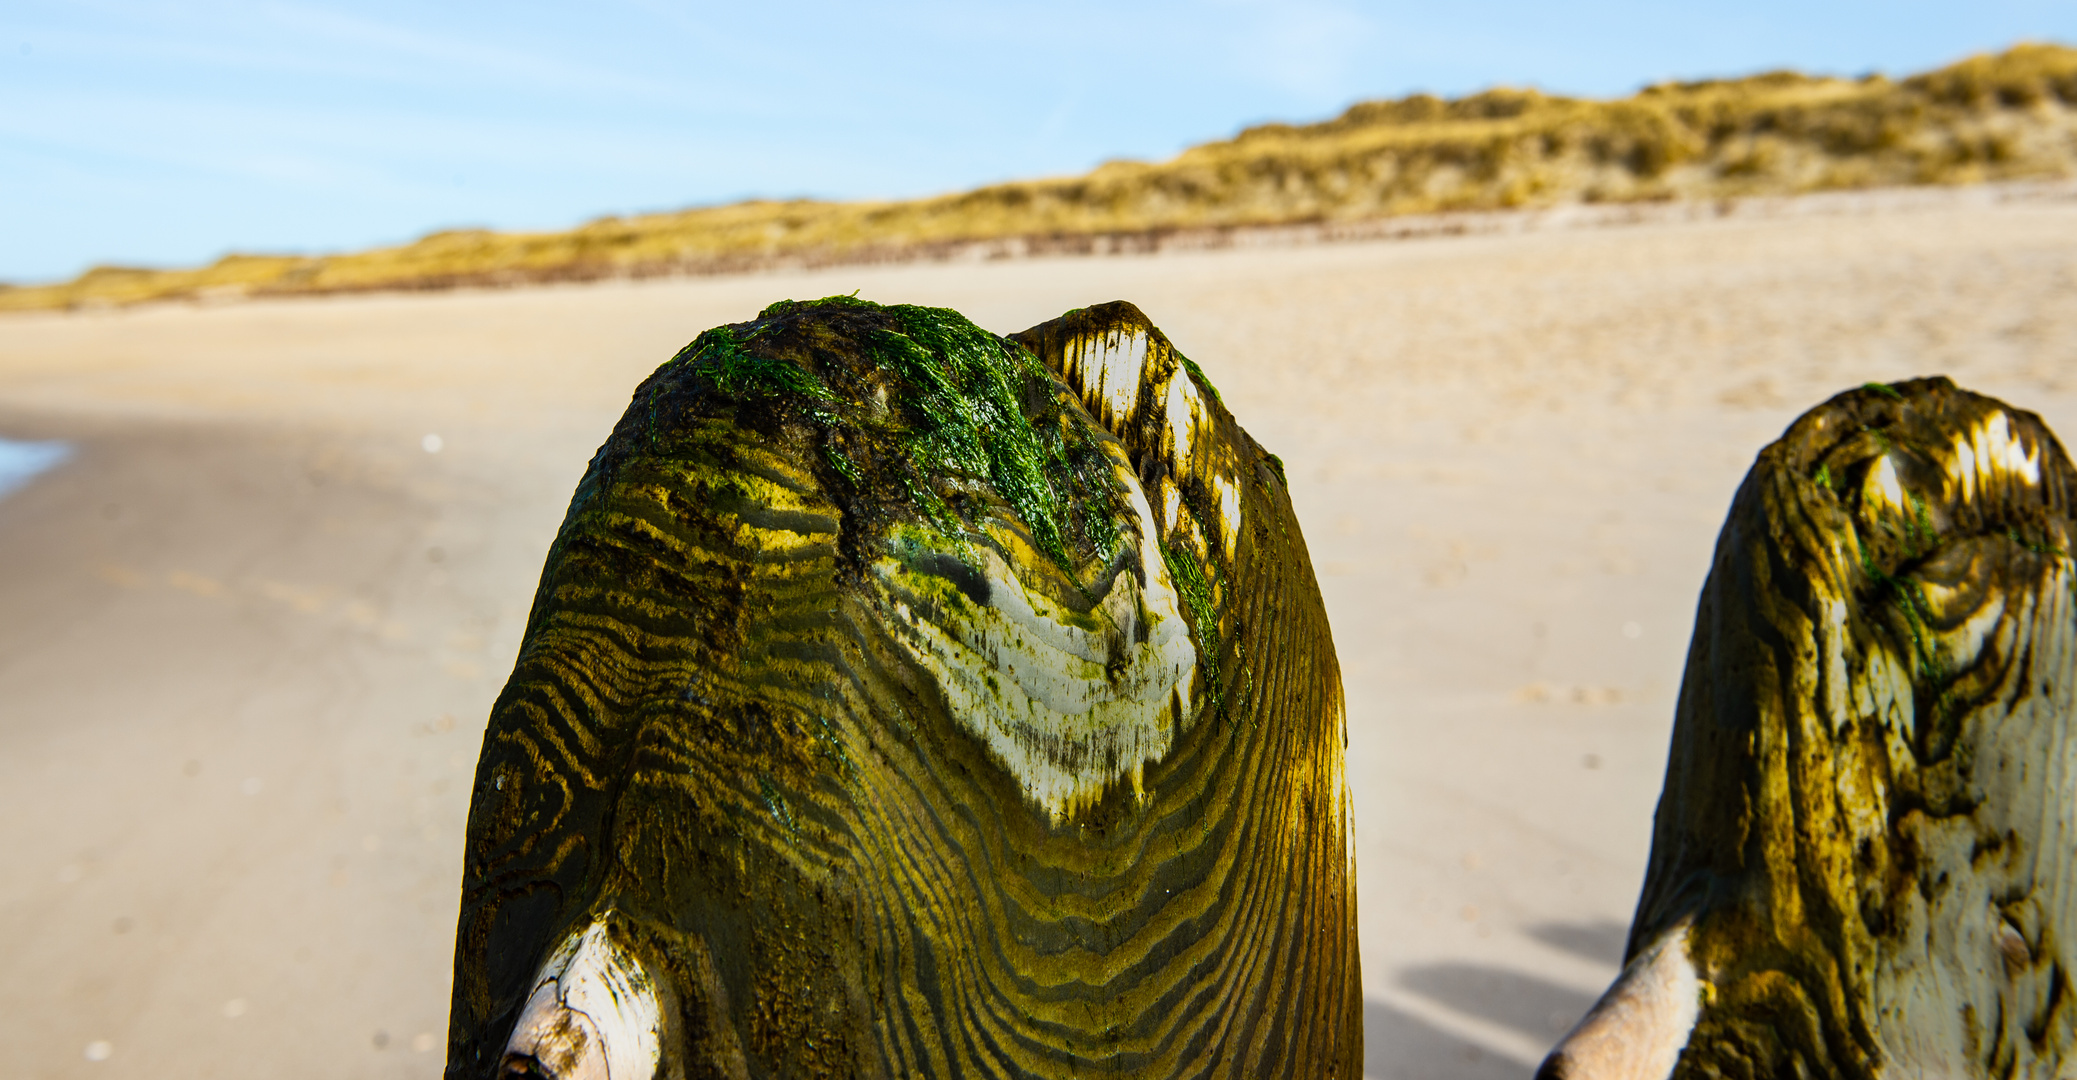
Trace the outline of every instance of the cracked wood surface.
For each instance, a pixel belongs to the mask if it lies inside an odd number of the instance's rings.
[[[1933,378],[1848,392],[1807,413],[1759,457],[1732,505],[1699,606],[1646,877],[1630,939],[1632,969],[1671,935],[1681,935],[1700,979],[1700,1012],[1655,1037],[1686,1042],[1673,1077],[2068,1076],[2077,1024],[2069,986],[2077,939],[2077,816],[2068,725],[2077,688],[2071,462],[2039,418]],[[1621,1075],[1592,1067],[1578,1032],[1545,1065],[1546,1076]]]
[[[769,308],[757,321],[711,332],[648,380],[583,480],[549,556],[517,666],[489,721],[471,809],[447,1075],[483,1077],[502,1067],[555,1071],[513,1034],[523,1007],[589,947],[657,1006],[662,1076],[1359,1076],[1362,1018],[1340,676],[1317,586],[1277,463],[1242,431],[1203,379],[1130,304],[1084,310],[1006,340],[976,330],[952,313],[839,300]],[[1099,707],[1110,684],[1158,688],[1158,721]],[[1029,461],[1001,450],[1016,424],[1040,433]],[[1035,475],[1052,498],[1019,508],[1017,490]],[[991,443],[961,450],[967,420]]]

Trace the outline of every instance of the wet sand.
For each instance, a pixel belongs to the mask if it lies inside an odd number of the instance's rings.
[[[0,964],[0,1025],[16,1076],[432,1076],[439,1070],[468,780],[485,714],[510,664],[545,548],[576,479],[642,376],[705,326],[746,318],[772,299],[840,294],[951,306],[1002,332],[1102,299],[1134,300],[1207,372],[1245,427],[1283,457],[1332,617],[1348,690],[1371,1076],[1522,1077],[1614,972],[1643,863],[1693,607],[1723,512],[1751,457],[1803,409],[1858,383],[1942,372],[2077,433],[2077,201],[1998,202],[1962,196],[1857,212],[1262,250],[825,271],[499,292],[160,308],[0,319],[0,438],[70,440],[73,458],[0,502]]]

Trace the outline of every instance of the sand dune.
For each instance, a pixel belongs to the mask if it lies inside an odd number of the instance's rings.
[[[48,310],[215,296],[294,295],[584,280],[1021,253],[1257,243],[1265,233],[1420,230],[1493,211],[1541,208],[1564,213],[1806,194],[2024,180],[2064,182],[2077,170],[2077,50],[2047,43],[2024,43],[1904,79],[1814,77],[1781,70],[1725,80],[1655,84],[1625,99],[1596,101],[1500,87],[1448,102],[1426,94],[1357,103],[1336,118],[1313,124],[1264,124],[1194,147],[1163,163],[1112,161],[1080,176],[1008,182],[929,198],[889,202],[751,201],[595,221],[557,233],[445,230],[396,247],[314,256],[230,253],[207,267],[159,270],[101,265],[66,283],[0,288],[0,311]]]
[[[952,306],[1003,332],[1103,299],[1136,301],[1204,368],[1243,423],[1284,460],[1328,600],[1349,694],[1372,1076],[1521,1077],[1613,972],[1639,877],[1692,610],[1722,513],[1751,456],[1805,406],[1860,382],[1942,372],[2077,432],[2077,199],[1957,196],[1854,212],[1236,252],[881,268],[496,292],[154,308],[0,319],[0,437],[71,441],[74,457],[0,502],[0,943],[0,1018],[17,1076],[429,1076],[438,1071],[469,772],[484,715],[510,663],[546,544],[578,475],[642,376],[705,326],[746,318],[771,299],[838,294]]]

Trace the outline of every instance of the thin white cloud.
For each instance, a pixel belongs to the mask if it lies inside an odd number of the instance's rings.
[[[487,23],[482,39],[426,30],[315,5],[234,3],[197,6],[170,12],[155,5],[100,4],[106,19],[45,22],[0,19],[0,32],[35,42],[40,55],[63,60],[74,69],[123,64],[163,65],[162,74],[189,87],[212,84],[251,88],[254,77],[273,80],[283,95],[315,98],[339,92],[419,89],[430,93],[422,102],[429,109],[451,108],[459,102],[555,99],[571,109],[583,105],[666,110],[689,116],[781,116],[768,89],[709,64],[689,64],[659,72],[636,65],[614,68],[562,54],[499,44]]]
[[[1373,19],[1352,5],[1321,0],[1214,0],[1213,6],[1239,16],[1235,30],[1228,35],[1229,62],[1239,74],[1305,98],[1337,98],[1347,93],[1353,66],[1376,45],[1377,26]]]
[[[574,62],[569,59],[446,35],[433,34],[318,6],[270,3],[256,6],[255,13],[275,25],[303,35],[329,49],[400,58],[429,63],[447,79],[470,78],[523,83],[594,95],[603,93],[653,95],[677,94],[685,90],[684,84],[639,77],[620,71]]]

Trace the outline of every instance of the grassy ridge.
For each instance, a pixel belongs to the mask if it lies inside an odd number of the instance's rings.
[[[2077,176],[2077,48],[2023,45],[1904,80],[1815,78],[1784,71],[1733,80],[1662,84],[1613,102],[1555,97],[1528,90],[1498,89],[1447,102],[1427,95],[1358,104],[1333,120],[1306,126],[1264,125],[1160,163],[1113,162],[1080,177],[1007,183],[934,198],[894,202],[761,201],[599,221],[557,233],[442,232],[400,247],[321,257],[231,255],[203,269],[165,271],[102,267],[60,285],[0,289],[0,310],[43,309],[181,298],[423,288],[744,269],[790,260],[812,263],[926,256],[967,243],[1021,238],[1046,243],[1068,238],[1364,219],[1423,212],[1796,193],[1807,191]]]

